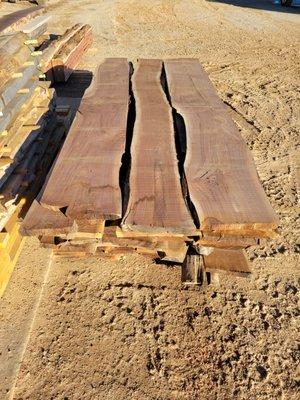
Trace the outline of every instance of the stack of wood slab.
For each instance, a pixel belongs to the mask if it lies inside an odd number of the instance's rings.
[[[55,82],[66,82],[79,63],[81,57],[92,44],[93,39],[91,26],[81,24],[77,24],[66,31],[63,35],[48,43],[43,52],[41,63],[41,69],[46,75],[48,80]]]
[[[49,17],[42,14],[42,8],[36,7],[29,12],[16,13],[0,19],[0,188],[0,298],[3,293],[21,248],[22,238],[19,232],[20,218],[26,211],[44,184],[45,179],[70,124],[71,113],[69,109],[63,107],[57,110],[54,90],[49,88],[50,82],[40,81],[39,58],[40,53],[36,52],[36,47],[44,40]]]
[[[26,235],[38,236],[44,246],[52,247],[55,256],[84,257],[95,255],[106,257],[117,257],[127,253],[138,252],[159,260],[182,263],[191,249],[198,254],[206,272],[223,271],[242,274],[251,272],[243,249],[256,244],[260,237],[274,237],[278,222],[259,181],[251,155],[238,130],[198,61],[194,59],[156,60],[140,60],[133,75],[127,59],[107,59],[97,69],[91,86],[84,96],[68,136],[45,186],[33,203],[22,225],[22,232]]]

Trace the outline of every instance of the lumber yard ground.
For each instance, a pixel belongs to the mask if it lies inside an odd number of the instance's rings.
[[[92,70],[104,57],[123,56],[134,61],[139,57],[199,57],[221,97],[228,105],[252,153],[264,188],[281,222],[281,237],[251,250],[253,273],[250,279],[224,278],[219,287],[212,285],[204,290],[183,290],[180,281],[180,268],[151,264],[141,256],[128,256],[118,262],[100,261],[49,261],[50,251],[39,247],[38,240],[28,239],[4,297],[0,301],[0,399],[87,399],[120,400],[131,399],[148,400],[198,399],[209,400],[246,399],[256,400],[298,399],[300,378],[299,361],[299,235],[297,220],[299,209],[299,125],[300,107],[299,96],[300,26],[299,9],[274,6],[271,1],[137,0],[67,0],[49,1],[52,18],[50,29],[59,33],[78,22],[92,24],[94,31],[95,43],[82,60],[81,69]],[[1,15],[29,5],[22,2],[17,4],[0,3]]]

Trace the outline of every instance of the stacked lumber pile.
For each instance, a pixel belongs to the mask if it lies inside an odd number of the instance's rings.
[[[22,238],[19,232],[20,220],[43,185],[46,177],[67,132],[71,121],[71,113],[68,107],[57,108],[54,89],[50,89],[50,82],[40,81],[39,57],[40,53],[35,50],[45,39],[49,17],[42,14],[42,8],[34,7],[31,11],[19,12],[0,19],[0,261],[0,298],[6,286],[21,248]],[[13,27],[8,24],[13,23]]]
[[[183,280],[188,283],[203,280],[204,274],[222,271],[247,275],[250,271],[244,248],[256,244],[258,238],[275,236],[278,221],[260,184],[251,155],[227,111],[198,61],[193,59],[162,60],[140,60],[133,75],[127,59],[107,59],[97,69],[91,86],[83,98],[69,134],[44,187],[32,205],[22,225],[22,232],[26,235],[38,236],[44,246],[52,247],[56,256],[86,257],[96,255],[103,257],[116,257],[128,253],[136,252],[164,261],[183,263]]]
[[[91,46],[93,39],[91,26],[81,24],[77,24],[69,29],[61,36],[50,42],[44,50],[41,62],[41,69],[46,75],[48,80],[55,82],[66,82],[77,66],[83,53]]]

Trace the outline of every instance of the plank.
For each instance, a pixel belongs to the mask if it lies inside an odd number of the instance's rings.
[[[17,11],[13,13],[11,13],[0,18],[0,33],[2,34],[14,31],[14,30],[18,29],[18,27],[31,19],[45,12],[45,8],[38,6],[39,7],[34,6],[36,7],[32,7]]]
[[[113,220],[122,217],[122,201],[119,183],[119,175],[122,155],[125,149],[129,88],[129,66],[126,59],[107,59],[99,67],[95,75],[92,85],[86,92],[71,128],[40,201],[45,207],[55,210],[67,208],[66,215],[74,219],[90,219]]]
[[[200,230],[205,232],[214,231],[218,232],[237,231],[242,235],[244,230],[255,230],[268,231],[276,229],[278,225],[278,221],[259,181],[252,157],[236,126],[225,109],[202,67],[196,59],[165,60],[165,68],[172,105],[183,118],[186,131],[186,156],[184,164],[185,175],[190,197],[200,221]]]
[[[132,78],[134,96],[136,101],[136,116],[131,149],[131,167],[129,184],[130,190],[129,200],[126,212],[122,222],[122,230],[138,231],[154,235],[161,234],[192,234],[195,230],[195,226],[185,203],[182,193],[175,146],[173,125],[172,112],[165,94],[162,89],[160,82],[162,70],[162,62],[158,60],[140,60]]]
[[[0,132],[2,132],[8,128],[8,126],[14,122],[25,103],[34,95],[34,91],[38,86],[39,82],[36,80],[29,80],[23,88],[27,90],[22,93],[18,93],[5,107],[3,111],[3,117],[0,118]]]
[[[6,288],[19,256],[25,241],[25,237],[24,239],[19,233],[14,241],[9,255],[4,251],[0,249],[0,299],[3,294]]]
[[[92,33],[92,28],[88,25],[84,25],[81,29],[76,32],[59,50],[55,55],[52,60],[52,65],[55,82],[66,82],[69,78],[78,64],[81,58],[84,53],[91,45],[93,40]]]
[[[7,208],[10,204],[18,202],[23,196],[28,202],[30,197],[28,191],[37,193],[40,189],[46,176],[50,166],[65,133],[66,127],[63,125],[57,125],[57,119],[55,115],[52,115],[41,131],[33,131],[32,134],[36,134],[31,142],[21,160],[15,167],[14,171],[8,177],[1,188],[0,203],[2,206]]]
[[[256,237],[252,237],[237,235],[211,235],[207,234],[202,237],[196,242],[197,245],[209,247],[226,248],[246,248],[250,246],[254,246],[258,244],[258,240]]]
[[[61,36],[56,39],[49,42],[47,48],[43,49],[43,53],[41,59],[41,68],[44,73],[46,73],[52,70],[52,61],[55,57],[55,56],[66,43],[80,30],[81,30],[84,25],[82,24],[77,24],[70,28]]]
[[[237,273],[247,274],[251,273],[251,269],[244,250],[221,249],[213,249],[212,253],[204,256],[204,264],[206,271],[210,272],[219,271],[223,271]]]
[[[203,285],[207,284],[207,279],[206,272],[204,268],[203,259],[201,255],[195,254],[189,252],[186,257],[182,265],[181,272],[181,280],[184,285]]]
[[[38,201],[34,200],[22,224],[21,228],[21,232],[24,236],[55,235],[66,234],[77,231],[77,226],[75,222],[66,216],[61,212],[56,212],[52,210],[46,208],[40,205]]]
[[[24,25],[20,27],[20,31],[21,31],[27,35],[29,39],[34,39],[40,36],[46,32],[48,26],[47,25],[49,21],[52,17],[49,15],[41,15],[31,20]]]
[[[17,149],[17,143],[20,138],[21,141],[23,137],[25,141],[24,135],[20,137],[21,131],[24,131],[24,127],[28,130],[38,129],[37,125],[41,125],[41,117],[44,113],[44,109],[42,109],[38,106],[48,104],[47,110],[52,111],[53,105],[49,99],[50,94],[46,92],[42,86],[38,86],[35,91],[33,96],[24,104],[23,103],[21,111],[18,115],[18,118],[14,121],[6,131],[4,135],[0,136],[0,156],[5,155],[13,159],[13,154],[15,149]],[[41,85],[41,82],[38,84]]]
[[[0,97],[2,101],[2,107],[0,106],[0,112],[4,112],[4,106],[8,104],[14,97],[23,86],[27,83],[29,79],[36,75],[37,78],[37,63],[33,62],[28,62],[23,65],[18,71],[15,77],[6,82],[1,86],[0,91]]]

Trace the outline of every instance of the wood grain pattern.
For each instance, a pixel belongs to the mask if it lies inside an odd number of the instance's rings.
[[[269,231],[278,227],[278,220],[271,207],[259,181],[252,157],[236,126],[231,119],[208,79],[206,74],[197,60],[193,59],[165,60],[165,66],[172,105],[184,119],[186,130],[186,138],[187,146],[184,166],[186,178],[190,196],[200,220],[200,229],[205,232],[212,231],[221,232],[236,231],[242,234],[245,229],[251,234],[251,230]]]
[[[123,230],[132,230],[154,235],[161,233],[166,234],[189,234],[195,230],[195,226],[183,198],[181,187],[175,145],[172,115],[171,109],[160,83],[162,64],[161,60],[140,60],[136,71],[133,76],[133,91],[136,102],[136,118],[131,149],[132,161],[130,176],[130,193],[128,206],[122,224]]]
[[[126,59],[107,59],[98,69],[91,87],[87,91],[82,101],[78,112],[41,199],[41,204],[56,211],[67,206],[66,215],[75,219],[101,219],[106,220],[122,218],[122,201],[119,183],[119,175],[121,160],[125,147],[127,118],[129,95],[129,66]]]

